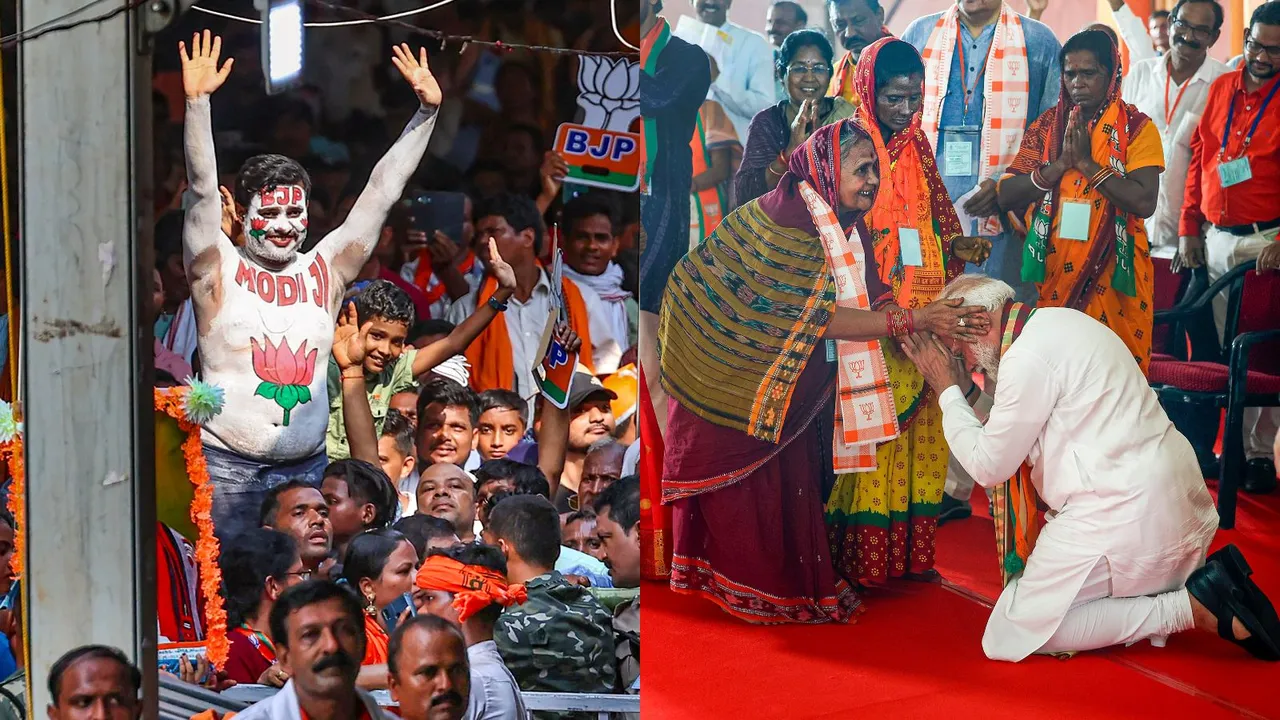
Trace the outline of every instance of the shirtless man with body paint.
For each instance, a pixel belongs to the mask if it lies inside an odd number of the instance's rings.
[[[185,142],[191,204],[185,214],[183,265],[191,286],[204,379],[224,389],[226,409],[203,427],[202,441],[214,490],[213,521],[223,542],[258,524],[260,504],[270,488],[292,477],[306,477],[318,485],[327,460],[324,446],[329,407],[326,375],[336,318],[345,287],[356,277],[376,246],[385,217],[422,159],[434,126],[443,92],[428,68],[425,49],[416,60],[407,45],[395,46],[393,61],[422,103],[397,141],[378,163],[344,223],[327,235],[311,252],[299,253],[307,232],[310,177],[297,161],[278,155],[261,155],[248,159],[240,170],[233,198],[243,226],[243,244],[236,243],[224,233],[209,98],[225,81],[234,62],[229,58],[220,66],[221,39],[205,31],[179,46],[186,99]]]

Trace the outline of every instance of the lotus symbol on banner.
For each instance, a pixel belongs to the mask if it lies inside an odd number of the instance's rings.
[[[581,124],[595,128],[626,132],[640,112],[639,105],[639,87],[640,65],[623,58],[614,59],[594,56],[582,56],[580,60],[578,76],[580,91],[578,102],[585,114]]]

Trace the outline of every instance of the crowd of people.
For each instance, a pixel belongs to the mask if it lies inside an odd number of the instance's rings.
[[[209,383],[225,398],[221,411],[201,427],[229,649],[225,664],[212,668],[201,650],[181,659],[176,676],[220,692],[236,685],[266,685],[279,690],[240,717],[381,718],[369,691],[388,690],[402,718],[526,719],[523,692],[638,694],[640,570],[636,344],[638,300],[638,198],[565,182],[569,166],[549,145],[558,124],[581,118],[576,79],[581,55],[546,54],[519,46],[553,46],[583,53],[625,50],[612,33],[609,6],[572,0],[539,3],[460,0],[413,20],[434,31],[498,40],[507,47],[449,47],[389,24],[309,34],[303,87],[280,96],[264,96],[257,26],[186,16],[156,63],[156,264],[153,302],[157,386]],[[71,651],[50,673],[51,716],[99,704],[138,708],[139,674],[117,650],[92,646]],[[162,644],[209,642],[196,539],[161,524],[159,630]],[[576,362],[562,388],[538,368]],[[554,247],[563,255],[563,278],[553,277]],[[364,8],[382,14],[403,8],[388,1]],[[634,38],[634,11],[617,19]],[[560,17],[554,28],[538,12]]]
[[[1028,17],[1001,0],[962,0],[891,35],[877,0],[827,0],[824,8],[842,55],[794,2],[776,2],[767,11],[767,38],[728,21],[729,1],[694,0],[698,22],[672,29],[658,0],[643,1],[641,22],[651,94],[642,83],[642,113],[656,113],[660,154],[641,207],[646,244],[642,282],[655,336],[641,335],[641,369],[661,421],[661,486],[645,483],[646,496],[670,508],[671,586],[751,623],[846,622],[865,609],[861,600],[895,579],[932,582],[938,523],[968,518],[975,483],[989,492],[1005,586],[983,637],[988,657],[1016,662],[1034,653],[1076,652],[1198,629],[1214,631],[1260,658],[1280,660],[1280,622],[1237,547],[1206,555],[1219,521],[1204,480],[1217,474],[1212,448],[1218,417],[1206,439],[1185,423],[1175,427],[1149,386],[1157,273],[1152,257],[1172,258],[1173,273],[1207,264],[1210,281],[1248,262],[1261,274],[1280,270],[1280,148],[1275,131],[1280,117],[1280,2],[1263,2],[1249,18],[1242,56],[1226,66],[1208,55],[1223,33],[1224,11],[1216,0],[1182,0],[1147,25],[1119,0],[1111,0],[1119,30],[1094,22],[1062,41],[1038,18],[1048,3],[1035,2]],[[1275,409],[1246,410],[1246,492],[1274,491]],[[727,209],[719,219],[705,211],[713,189]],[[1214,321],[1224,333],[1225,298],[1216,299]],[[710,73],[692,71],[701,51]]]

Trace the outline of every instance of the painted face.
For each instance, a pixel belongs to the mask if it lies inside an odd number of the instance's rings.
[[[269,266],[283,266],[289,264],[296,256],[298,248],[305,239],[309,222],[306,193],[300,185],[275,187],[264,189],[252,197],[246,212],[245,235],[245,249],[251,256]]]

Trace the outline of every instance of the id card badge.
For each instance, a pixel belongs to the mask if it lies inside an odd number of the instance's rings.
[[[835,363],[837,358],[836,349],[836,341],[832,340],[825,340],[826,350],[826,361],[829,363]]]
[[[944,153],[941,159],[944,177],[970,177],[975,173],[973,154],[975,141],[980,137],[981,128],[965,126],[948,128],[942,131],[944,143]]]
[[[944,162],[944,174],[949,177],[967,177],[972,175],[972,150],[973,144],[970,140],[948,139],[945,149]]]
[[[1228,162],[1219,164],[1217,168],[1222,188],[1228,188],[1246,182],[1252,178],[1251,168],[1248,157],[1243,156]]]
[[[1087,241],[1090,223],[1092,204],[1086,201],[1063,201],[1060,213],[1059,237],[1064,240]]]
[[[911,228],[899,228],[900,257],[904,266],[919,267],[923,265],[921,242],[918,230]]]

